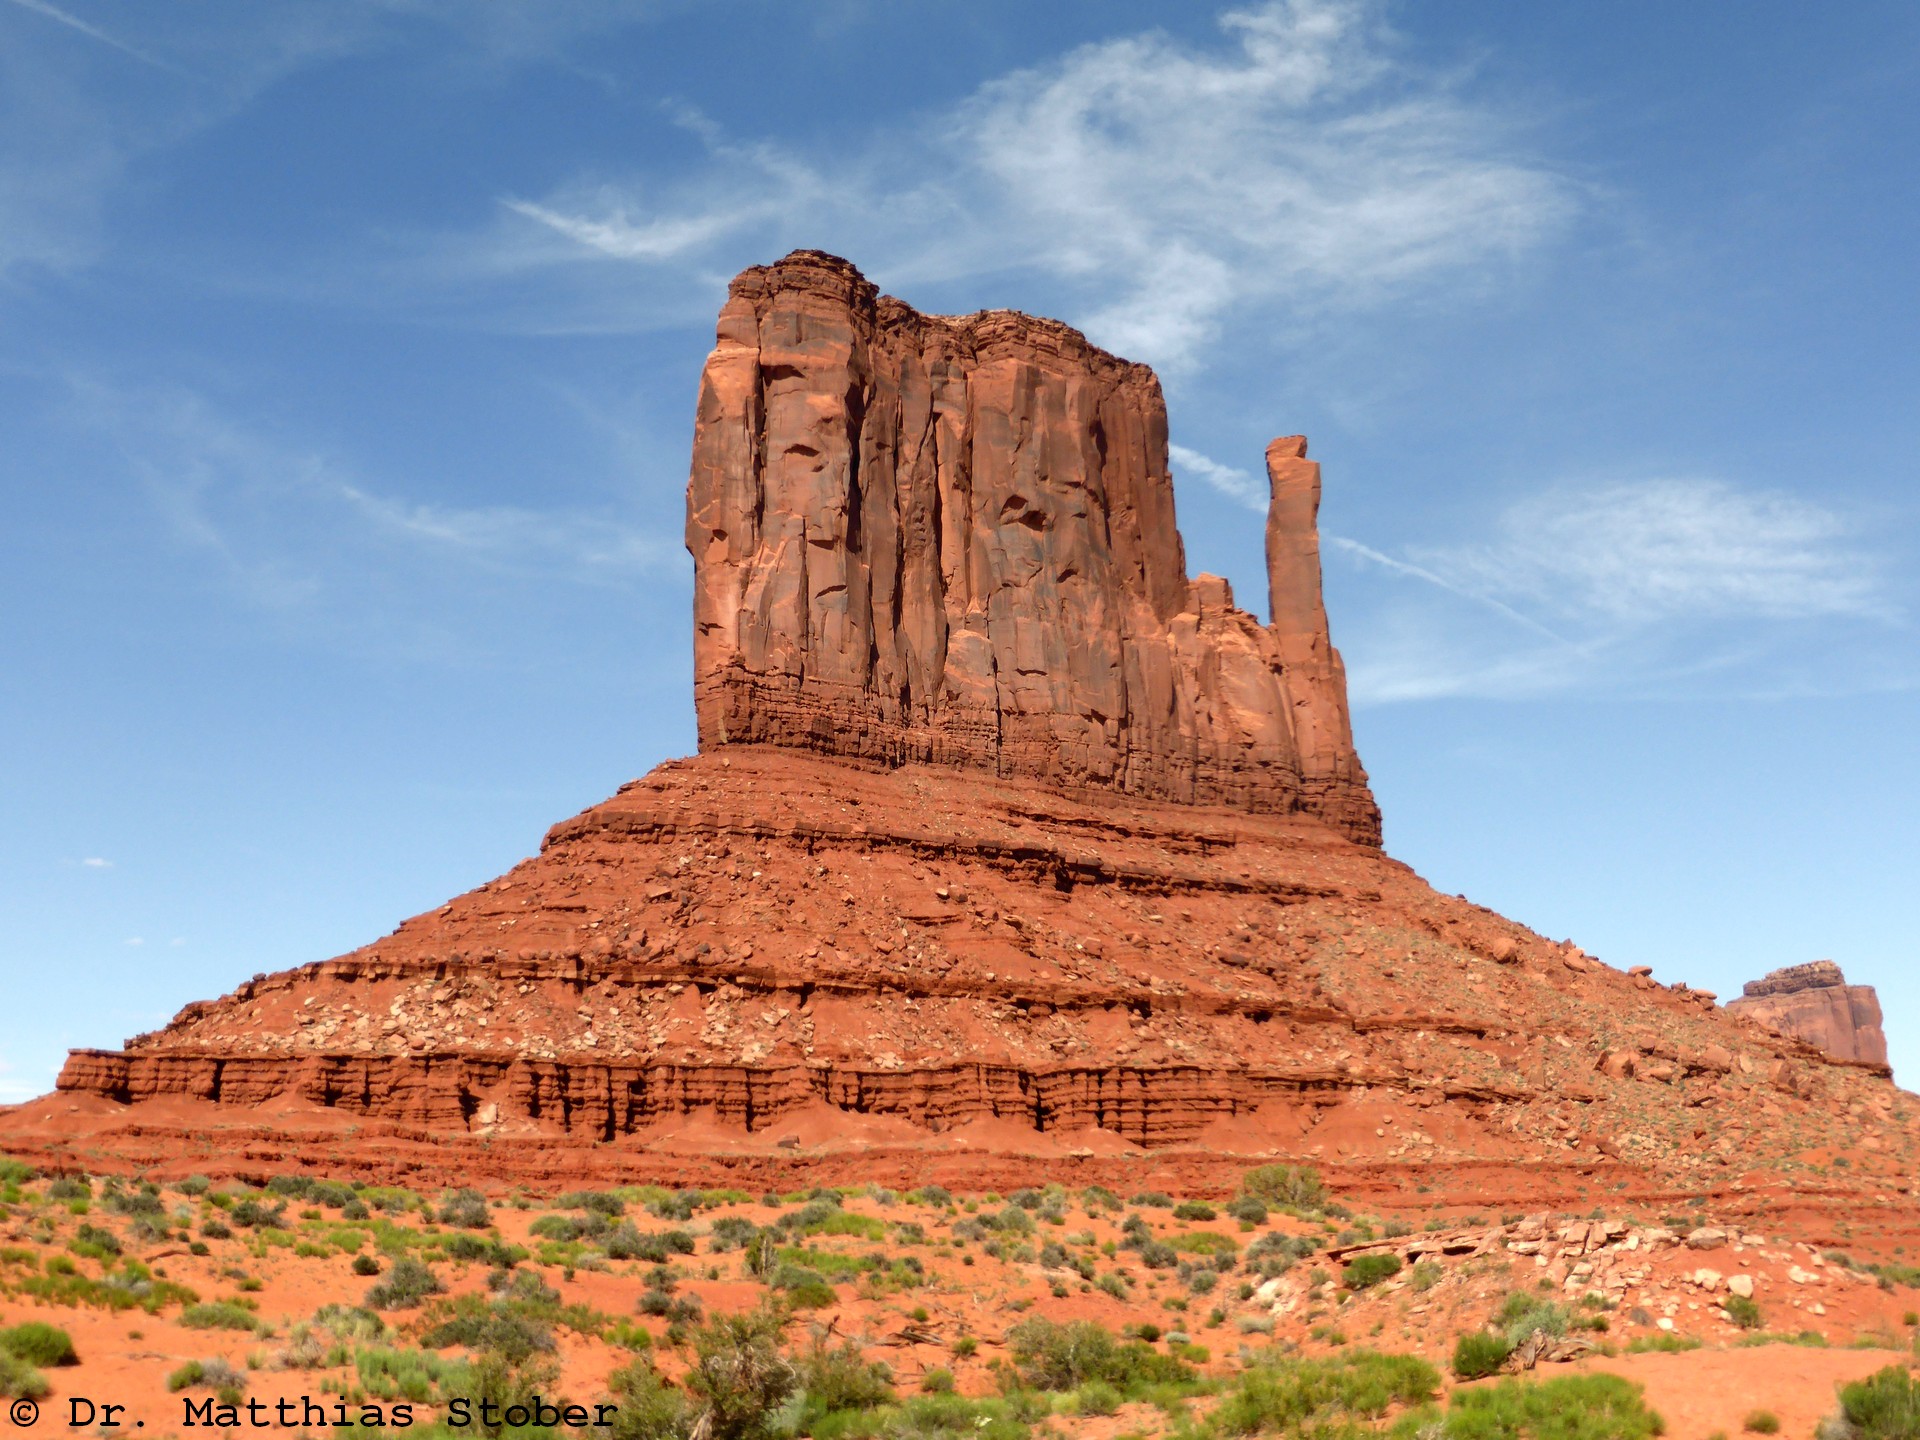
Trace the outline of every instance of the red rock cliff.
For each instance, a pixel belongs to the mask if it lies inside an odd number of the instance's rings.
[[[695,560],[695,677],[700,746],[761,742],[898,763],[937,763],[1167,800],[1314,814],[1360,842],[1378,844],[1380,819],[1352,744],[1342,668],[1327,634],[1315,526],[1320,480],[1300,438],[1274,442],[1268,552],[1275,624],[1267,628],[1236,607],[1226,580],[1187,576],[1168,469],[1165,403],[1153,372],[1100,351],[1066,325],[1001,310],[956,317],[925,316],[878,292],[846,261],[801,251],[735,279],[702,379],[688,497],[687,545]]]
[[[1742,996],[1730,1002],[1728,1008],[1804,1041],[1839,1059],[1886,1066],[1887,1050],[1878,997],[1872,986],[1848,985],[1839,966],[1828,959],[1774,970],[1760,980],[1745,984]]]

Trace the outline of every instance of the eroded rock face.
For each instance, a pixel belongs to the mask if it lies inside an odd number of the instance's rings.
[[[1743,995],[1729,1003],[1729,1008],[1802,1040],[1839,1059],[1885,1066],[1888,1058],[1877,994],[1871,986],[1848,985],[1840,967],[1828,959],[1778,969],[1743,987]]]
[[[1380,819],[1352,744],[1342,667],[1327,635],[1315,526],[1320,476],[1298,436],[1275,442],[1268,457],[1274,492],[1267,541],[1275,624],[1263,628],[1217,576],[1188,577],[1174,515],[1164,400],[1153,372],[1100,351],[1070,327],[1004,310],[935,318],[882,295],[844,260],[804,251],[735,279],[702,380],[688,496],[687,544],[695,562],[695,674],[700,746],[760,742],[897,763],[936,763],[1152,798],[1317,815],[1351,838],[1377,845]]]

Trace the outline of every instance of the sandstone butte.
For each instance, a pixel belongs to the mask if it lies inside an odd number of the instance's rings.
[[[1828,959],[1781,968],[1743,986],[1743,995],[1729,1002],[1729,1010],[1801,1039],[1837,1059],[1885,1066],[1888,1058],[1880,1006],[1873,986],[1848,985],[1839,966]]]
[[[1379,849],[1378,817],[1350,737],[1341,664],[1327,637],[1314,524],[1320,475],[1296,437],[1268,448],[1270,625],[1235,608],[1225,580],[1185,575],[1168,471],[1164,404],[1152,372],[1101,352],[1065,325],[1004,311],[936,318],[881,296],[845,261],[803,251],[735,279],[700,386],[688,499],[700,754],[666,763],[548,833],[536,856],[348,955],[253,979],[118,1049],[74,1051],[53,1094],[0,1113],[0,1148],[56,1166],[258,1176],[289,1169],[368,1179],[1010,1185],[1040,1179],[1224,1193],[1248,1164],[1275,1157],[1312,1163],[1355,1201],[1420,1208],[1701,1202],[1867,1247],[1914,1239],[1915,1110],[1878,1055],[1836,1056],[1687,987],[1620,970],[1429,885]]]

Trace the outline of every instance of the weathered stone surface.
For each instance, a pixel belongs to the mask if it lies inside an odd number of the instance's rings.
[[[1166,408],[1154,373],[1095,348],[1069,326],[1008,311],[929,317],[877,292],[850,264],[812,251],[736,278],[701,383],[687,510],[687,544],[695,563],[695,675],[700,744],[767,743],[885,761],[935,763],[1160,799],[1316,815],[1356,841],[1379,843],[1379,817],[1352,743],[1341,662],[1328,637],[1315,528],[1320,477],[1299,436],[1276,441],[1267,454],[1273,497],[1266,537],[1274,623],[1265,627],[1236,607],[1225,579],[1187,576],[1168,469]]]
[[[1839,1059],[1884,1066],[1888,1059],[1880,1006],[1873,986],[1848,985],[1839,966],[1828,959],[1774,970],[1759,980],[1745,984],[1742,996],[1730,1002],[1727,1008],[1805,1041]]]

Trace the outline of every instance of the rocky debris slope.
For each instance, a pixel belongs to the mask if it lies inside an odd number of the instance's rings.
[[[1848,985],[1840,967],[1829,959],[1774,970],[1760,980],[1746,983],[1742,996],[1730,1002],[1728,1009],[1809,1043],[1837,1059],[1879,1066],[1887,1065],[1887,1049],[1880,1006],[1873,986]]]
[[[1603,1337],[1616,1343],[1662,1332],[1698,1341],[1733,1345],[1759,1327],[1790,1335],[1854,1324],[1886,1303],[1882,1278],[1842,1252],[1756,1233],[1739,1224],[1672,1223],[1655,1225],[1628,1218],[1577,1217],[1541,1212],[1490,1224],[1478,1223],[1332,1247],[1316,1259],[1336,1269],[1364,1256],[1395,1256],[1402,1265],[1392,1278],[1347,1298],[1340,1311],[1342,1325],[1359,1329],[1378,1316],[1418,1331],[1448,1333],[1463,1323],[1474,1323],[1514,1292],[1557,1298],[1574,1317],[1606,1316],[1598,1331],[1538,1333],[1534,1345],[1516,1346],[1505,1364],[1510,1370],[1581,1358]],[[1330,1270],[1301,1265],[1259,1285],[1244,1306],[1279,1321],[1298,1321],[1329,1306]]]
[[[1405,867],[1302,818],[1064,795],[939,767],[866,767],[768,747],[732,747],[663,768],[552,831],[537,858],[342,958],[255,980],[117,1051],[77,1051],[51,1100],[0,1125],[10,1145],[31,1129],[52,1147],[121,1146],[103,1132],[138,1133],[144,1158],[188,1171],[241,1162],[242,1147],[219,1127],[271,1126],[281,1151],[326,1151],[357,1173],[434,1173],[456,1153],[476,1171],[754,1180],[799,1175],[1001,1183],[1066,1167],[1109,1183],[1226,1187],[1255,1156],[1308,1159],[1354,1195],[1389,1196],[1426,1183],[1436,1203],[1519,1196],[1571,1205],[1590,1187],[1743,1196],[1741,1203],[1843,1208],[1859,1226],[1901,1223],[1914,1135],[1908,1100],[1867,1067],[1834,1065],[1806,1044],[1733,1019],[1703,992],[1623,973],[1426,885]],[[206,1153],[175,1148],[182,1136],[213,1135]]]
[[[1156,798],[1269,811],[1308,810],[1355,839],[1377,844],[1380,820],[1351,740],[1343,668],[1327,634],[1316,525],[1321,479],[1299,436],[1268,448],[1270,627],[1235,607],[1229,583],[1211,575],[1189,580],[1174,516],[1164,400],[1153,372],[1105,353],[1062,324],[1007,311],[930,317],[881,295],[847,262],[808,251],[736,278],[702,377],[687,506],[687,544],[695,563],[695,675],[700,744],[768,743],[893,762],[934,763]]]

